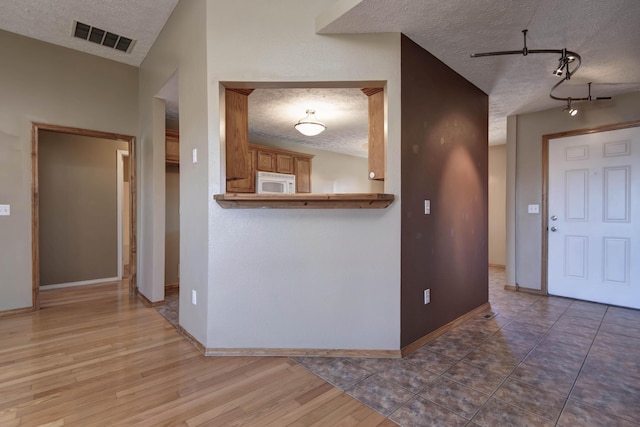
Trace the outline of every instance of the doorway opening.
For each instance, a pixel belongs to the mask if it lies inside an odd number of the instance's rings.
[[[122,157],[124,163],[124,152],[128,152],[128,182],[129,186],[128,207],[128,256],[129,294],[134,296],[137,286],[136,267],[137,257],[136,214],[136,198],[135,137],[105,132],[38,123],[32,123],[32,305],[34,310],[40,309],[41,263],[42,249],[40,239],[44,219],[41,215],[41,197],[40,190],[41,186],[39,169],[40,157],[40,138],[44,135],[69,135],[77,140],[84,137],[121,142],[123,146],[122,153],[117,153],[116,162]],[[81,235],[77,220],[87,214],[81,208],[74,212],[75,217],[71,215],[57,218],[58,222],[47,228],[59,234],[60,230],[56,226],[64,223],[66,227],[62,233],[72,232]],[[79,195],[77,188],[67,184],[68,191],[64,191],[65,199],[59,201],[56,195],[51,198],[58,202],[67,203],[74,203],[84,209],[82,201],[78,202]],[[121,277],[123,272],[122,254],[124,243],[118,247],[115,259],[117,263],[117,276]],[[90,166],[81,162],[73,166],[64,166],[60,169],[71,174],[75,169]],[[83,268],[95,261],[98,256],[85,263],[77,263],[76,267]],[[112,201],[115,204],[122,201],[121,197],[114,197]],[[104,242],[97,241],[88,243],[97,247]],[[55,144],[47,149],[51,152],[56,152]],[[125,233],[112,236],[116,240],[120,239]],[[121,186],[112,189],[120,195]],[[72,277],[68,282],[83,282]],[[65,156],[61,155],[61,163],[65,162]],[[67,259],[67,263],[74,263],[73,259]],[[122,171],[124,180],[124,165]],[[111,220],[104,220],[111,224]],[[112,179],[109,184],[113,186]]]
[[[179,320],[180,290],[180,190],[180,130],[179,107],[179,72],[175,71],[156,96],[164,102],[164,111],[163,115],[164,127],[165,177],[164,254],[164,304],[155,309],[174,326],[178,328]]]

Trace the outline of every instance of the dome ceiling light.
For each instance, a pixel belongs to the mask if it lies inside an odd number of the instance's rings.
[[[314,136],[319,134],[326,129],[326,125],[316,119],[315,114],[315,110],[311,109],[307,109],[305,117],[300,119],[293,127],[302,134],[306,136]]]

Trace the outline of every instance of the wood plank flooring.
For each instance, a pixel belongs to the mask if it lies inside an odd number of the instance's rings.
[[[42,307],[40,311],[0,319],[0,425],[4,427],[17,426],[202,426],[392,426],[396,424],[325,382],[287,358],[229,357],[222,358],[204,357],[155,311],[128,295],[125,282],[41,292]]]

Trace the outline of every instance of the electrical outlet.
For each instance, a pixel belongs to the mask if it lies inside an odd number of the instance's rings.
[[[1,206],[0,204],[0,216],[10,216],[10,205],[6,204],[2,204]]]
[[[192,296],[191,301],[193,305],[197,305],[197,294],[196,290],[192,290]]]
[[[426,305],[430,303],[430,289],[426,289],[425,291],[424,289],[424,304]]]

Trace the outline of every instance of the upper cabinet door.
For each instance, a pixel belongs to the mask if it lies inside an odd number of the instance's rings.
[[[259,171],[272,172],[276,172],[276,168],[277,158],[276,154],[267,151],[259,150],[257,157],[257,164],[258,164],[257,168]]]
[[[369,179],[376,180],[384,180],[385,176],[385,160],[384,156],[385,152],[384,143],[384,88],[367,88],[362,90],[368,97],[369,126],[368,147],[369,153],[368,157],[369,161]]]
[[[285,174],[294,174],[294,160],[293,156],[285,154],[277,154],[277,172]]]
[[[311,193],[311,158],[302,158],[296,157],[295,160],[296,190],[297,193]]]
[[[236,89],[225,89],[225,118],[226,140],[226,174],[227,180],[240,179],[245,179],[249,177],[248,128],[248,97],[252,90]]]
[[[231,180],[227,181],[226,186],[226,193],[255,193],[256,173],[256,165],[257,151],[255,148],[249,147],[248,154],[249,152],[248,165],[250,172],[249,177],[244,179]]]

